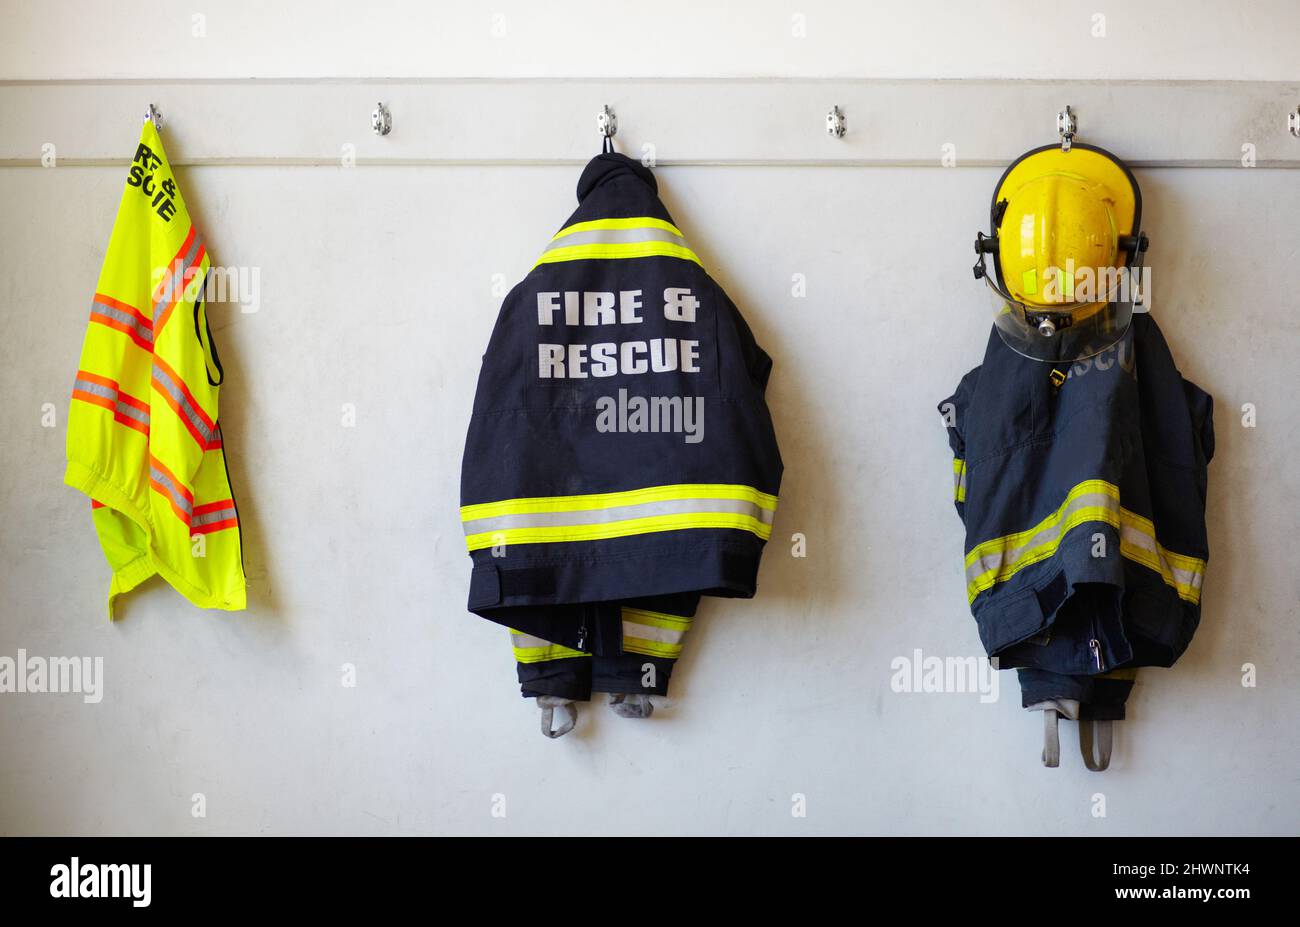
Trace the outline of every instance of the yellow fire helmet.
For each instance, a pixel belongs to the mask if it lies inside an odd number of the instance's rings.
[[[1141,194],[1131,171],[1109,151],[1076,142],[1067,150],[1055,145],[1029,150],[1008,167],[995,188],[991,209],[991,233],[977,233],[974,276],[985,281],[994,299],[996,328],[1006,344],[1021,355],[1044,362],[1067,362],[1092,356],[1117,342],[1128,329],[1135,302],[1140,302],[1141,270],[1148,240],[1140,230]],[[992,273],[985,260],[992,255]]]

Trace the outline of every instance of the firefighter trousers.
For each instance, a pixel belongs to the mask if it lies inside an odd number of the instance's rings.
[[[580,651],[511,629],[511,639],[523,697],[548,695],[580,701],[589,700],[592,692],[665,695],[675,663],[682,653],[684,637],[692,625],[700,597],[697,592],[593,604],[593,614],[602,618],[594,623],[592,643]]]

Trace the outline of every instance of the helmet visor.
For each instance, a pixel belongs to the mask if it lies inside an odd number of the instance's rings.
[[[1037,305],[1018,300],[998,284],[991,272],[984,275],[994,309],[994,323],[1005,344],[1019,354],[1038,361],[1066,363],[1095,355],[1117,342],[1128,329],[1135,304],[1142,300],[1139,292],[1143,255],[1139,250],[1129,268],[1106,268],[1087,274],[1076,274],[1073,295],[1078,299]]]

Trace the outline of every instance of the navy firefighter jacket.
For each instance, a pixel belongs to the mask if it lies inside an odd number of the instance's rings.
[[[1202,584],[1208,553],[1205,513],[1208,465],[1214,450],[1211,396],[1181,376],[1158,326],[1149,314],[1137,314],[1120,342],[1090,359],[1055,366],[1020,356],[991,331],[983,364],[964,376],[955,393],[941,404],[954,457],[955,503],[966,527],[965,572],[968,599],[985,649],[1001,668],[1020,668],[1026,706],[1050,697],[1079,697],[1070,677],[1097,677],[1127,668],[1172,665],[1187,647],[1199,622]]]
[[[535,266],[506,297],[484,356],[461,468],[461,518],[472,563],[469,611],[545,641],[600,656],[621,653],[620,601],[679,594],[752,597],[761,551],[771,532],[783,467],[764,394],[772,364],[730,299],[709,275],[663,205],[650,168],[612,151],[593,158],[580,176],[577,208],[547,245]]]

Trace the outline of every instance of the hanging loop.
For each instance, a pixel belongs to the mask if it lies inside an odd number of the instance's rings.
[[[572,731],[576,725],[578,708],[572,700],[553,696],[539,696],[536,701],[541,710],[540,723],[541,732],[549,739],[557,739]],[[559,727],[554,727],[554,716],[557,709],[562,713],[562,720]]]
[[[1053,708],[1048,708],[1043,711],[1044,719],[1044,745],[1042,755],[1042,761],[1044,766],[1051,768],[1059,767],[1060,759],[1059,724],[1059,712]]]
[[[1112,720],[1099,720],[1095,721],[1079,720],[1080,749],[1086,766],[1090,771],[1103,771],[1107,769],[1111,761],[1113,746]]]

